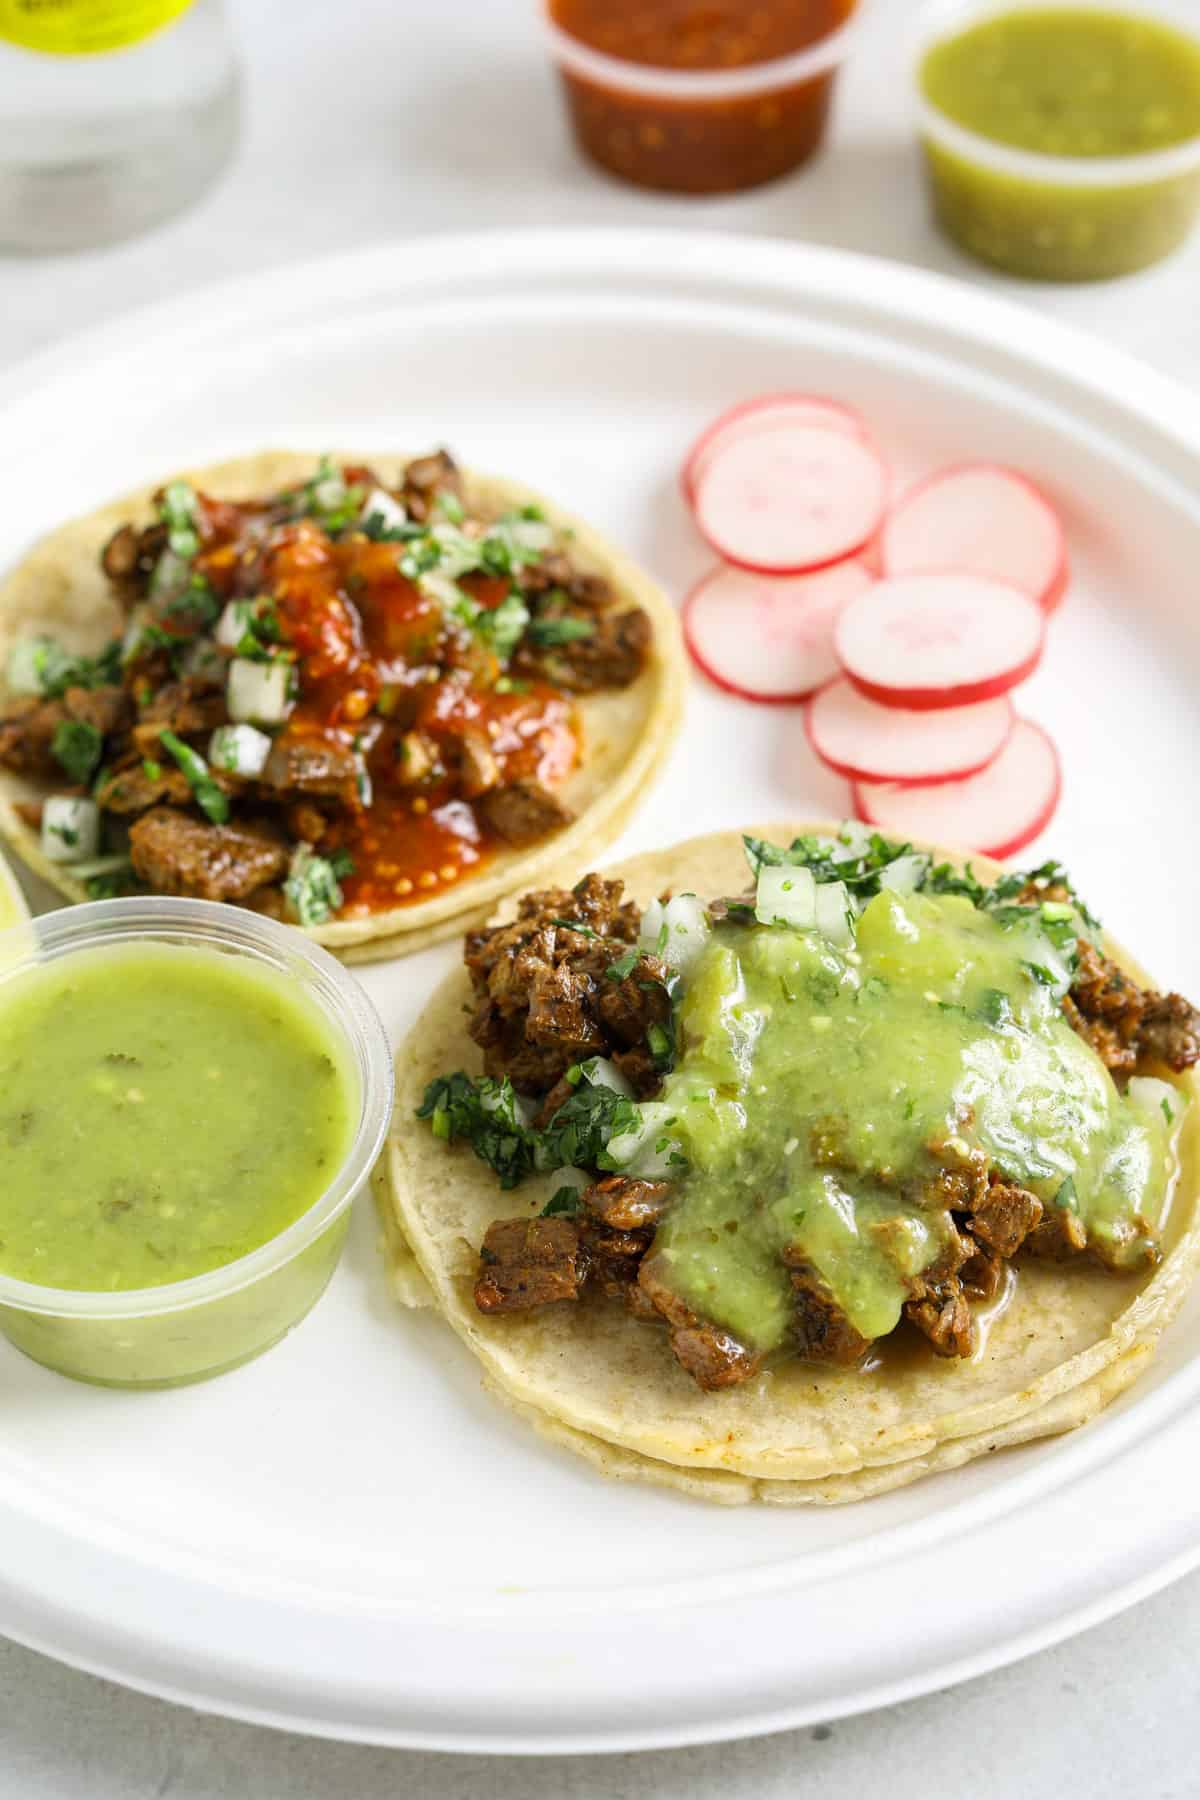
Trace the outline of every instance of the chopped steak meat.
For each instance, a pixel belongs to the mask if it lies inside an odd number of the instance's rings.
[[[481,1252],[481,1270],[473,1291],[478,1310],[489,1314],[525,1310],[578,1297],[586,1269],[578,1225],[569,1218],[496,1220],[487,1230]]]
[[[259,779],[262,786],[274,796],[300,797],[310,796],[332,800],[343,806],[354,807],[357,798],[358,764],[353,751],[324,738],[306,737],[285,732],[273,744]]]
[[[102,781],[96,792],[96,799],[102,809],[117,814],[143,812],[163,802],[182,808],[190,803],[192,796],[191,786],[182,770],[170,762],[157,761],[150,766],[157,773],[147,773],[147,759],[140,759],[115,770]]]
[[[788,1268],[794,1295],[794,1340],[798,1353],[805,1358],[842,1364],[853,1364],[867,1351],[870,1342],[854,1328],[834,1300],[828,1288],[800,1251],[785,1251],[783,1259]]]
[[[211,689],[196,681],[186,679],[168,683],[153,693],[141,710],[133,733],[135,742],[144,755],[153,755],[162,731],[167,730],[182,738],[209,733],[228,719],[223,691]]]
[[[669,1208],[671,1196],[670,1183],[625,1175],[613,1175],[601,1179],[584,1189],[581,1198],[583,1206],[604,1224],[617,1231],[634,1231],[656,1226]]]
[[[993,1171],[990,1178],[986,1196],[973,1210],[967,1222],[970,1235],[976,1242],[1005,1259],[1013,1257],[1029,1235],[1040,1223],[1044,1210],[1041,1201],[1026,1189],[1005,1182]]]
[[[442,448],[432,454],[414,459],[405,468],[400,497],[410,518],[424,524],[433,514],[433,504],[437,494],[447,494],[461,500],[463,496],[462,478],[456,464],[448,452]]]
[[[659,1269],[660,1257],[648,1256],[642,1261],[638,1277],[639,1285],[668,1326],[670,1347],[684,1370],[706,1391],[717,1391],[740,1383],[756,1374],[761,1367],[762,1358],[742,1344],[730,1333],[700,1318],[669,1287]]]
[[[1164,1064],[1178,1074],[1200,1062],[1200,1012],[1177,993],[1163,995],[1142,988],[1085,938],[1078,941],[1078,967],[1062,1008],[1073,1029],[1089,1043],[1116,1078],[1123,1079],[1143,1065]]]
[[[565,690],[583,693],[606,687],[621,688],[630,685],[643,669],[653,637],[652,621],[642,608],[632,608],[624,611],[566,612],[557,616],[575,620],[587,627],[586,635],[574,636],[564,643],[541,646],[524,643],[514,658],[513,668],[544,676]]]
[[[289,859],[286,843],[269,822],[249,820],[215,826],[168,807],[157,807],[136,820],[130,829],[130,853],[135,873],[157,891],[212,900],[242,900],[285,873]]]
[[[574,816],[571,810],[540,782],[528,778],[504,787],[494,787],[483,793],[478,803],[481,815],[492,829],[508,843],[519,846],[534,842],[571,822]]]
[[[4,717],[0,719],[0,766],[24,775],[61,783],[65,772],[51,748],[60,725],[75,722],[86,724],[104,737],[116,734],[125,728],[131,713],[131,704],[124,690],[115,686],[89,688],[70,686],[60,699],[42,700],[31,698],[10,702]]]
[[[975,1328],[969,1305],[958,1276],[952,1276],[940,1283],[926,1288],[923,1298],[905,1302],[904,1316],[927,1337],[935,1353],[940,1356],[965,1358],[971,1355],[975,1346]]]
[[[594,1055],[613,1058],[641,1097],[657,1091],[662,1079],[646,1040],[646,1033],[671,1015],[665,963],[637,951],[640,909],[623,898],[623,885],[592,874],[571,890],[551,889],[524,896],[516,921],[468,934],[463,952],[478,1004],[469,1033],[484,1052],[485,1070],[494,1077],[507,1076],[518,1092],[542,1100],[573,1064]],[[612,980],[607,970],[630,952],[639,957],[632,976]]]
[[[1147,996],[1147,1005],[1139,1029],[1139,1050],[1144,1057],[1164,1064],[1178,1074],[1194,1066],[1200,1059],[1200,1012],[1176,992],[1165,995],[1151,994]]]

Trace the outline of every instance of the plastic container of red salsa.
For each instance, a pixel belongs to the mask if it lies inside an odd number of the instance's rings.
[[[747,189],[775,179],[803,164],[823,139],[836,72],[847,55],[862,0],[645,0],[541,0],[551,54],[559,68],[574,134],[585,154],[609,172],[644,187],[702,195]]]

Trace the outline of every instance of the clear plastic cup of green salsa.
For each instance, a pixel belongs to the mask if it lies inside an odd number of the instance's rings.
[[[243,1363],[275,1343],[310,1310],[333,1274],[345,1238],[351,1202],[367,1180],[389,1124],[394,1084],[384,1028],[364,992],[335,959],[292,929],[246,910],[199,901],[155,897],[114,900],[63,909],[0,936],[0,1331],[37,1362],[78,1379],[117,1387],[162,1387],[207,1377]]]
[[[1195,0],[1040,0],[933,0],[920,17],[915,39],[914,72],[919,124],[935,217],[950,237],[968,253],[1011,274],[1037,279],[1077,282],[1121,276],[1155,263],[1183,242],[1200,211],[1200,4]]]

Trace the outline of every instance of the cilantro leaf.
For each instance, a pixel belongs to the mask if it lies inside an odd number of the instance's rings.
[[[197,804],[211,822],[220,825],[228,821],[230,809],[228,797],[213,778],[203,757],[171,731],[163,729],[160,733],[160,742],[184,773],[195,794]]]
[[[541,1210],[540,1216],[544,1218],[558,1216],[575,1216],[580,1210],[580,1192],[574,1187],[564,1184],[557,1189],[552,1197]]]
[[[103,746],[103,736],[95,726],[83,720],[65,719],[56,726],[51,742],[51,752],[74,783],[86,784],[100,763]]]
[[[557,618],[535,618],[528,624],[527,635],[530,642],[540,647],[557,647],[594,636],[596,629],[594,620],[572,616]]]

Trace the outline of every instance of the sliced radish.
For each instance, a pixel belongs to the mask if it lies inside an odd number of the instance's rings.
[[[829,768],[853,780],[920,786],[961,779],[983,770],[1002,750],[1013,729],[1016,714],[1007,696],[960,707],[921,711],[882,706],[868,698],[844,678],[832,682],[812,697],[805,714],[806,731],[815,753]]]
[[[801,700],[830,679],[838,667],[833,647],[834,625],[841,608],[872,584],[870,575],[855,561],[847,561],[811,575],[782,578],[767,577],[729,568],[718,568],[698,584],[685,601],[682,617],[685,639],[696,663],[718,686],[751,700],[773,703]]]
[[[859,439],[832,431],[780,422],[770,429],[728,437],[708,455],[698,473],[694,508],[699,529],[721,557],[737,566],[767,574],[799,574],[823,568],[853,555],[870,539],[880,520],[886,500],[887,476],[879,453]]]
[[[882,704],[919,710],[963,705],[1000,695],[1028,676],[1042,657],[1046,617],[1035,600],[1011,585],[969,575],[944,573],[884,579],[847,605],[836,622],[835,647],[846,675],[859,690]]]
[[[853,790],[857,817],[890,835],[977,852],[1002,859],[1022,849],[1045,829],[1057,808],[1061,787],[1061,770],[1056,748],[1042,728],[1019,718],[1004,749],[983,772],[965,780],[918,788],[896,784],[857,783]]]
[[[685,498],[692,504],[699,472],[713,450],[728,437],[770,429],[782,422],[805,427],[828,430],[870,443],[870,434],[861,416],[836,401],[806,393],[784,392],[760,396],[726,409],[696,440],[685,461],[681,478]]]
[[[886,576],[952,570],[1002,580],[1033,596],[1048,613],[1060,603],[1069,581],[1068,555],[1061,523],[1047,500],[1023,475],[998,465],[977,464],[949,469],[922,482],[897,503],[881,532],[882,568]]]

